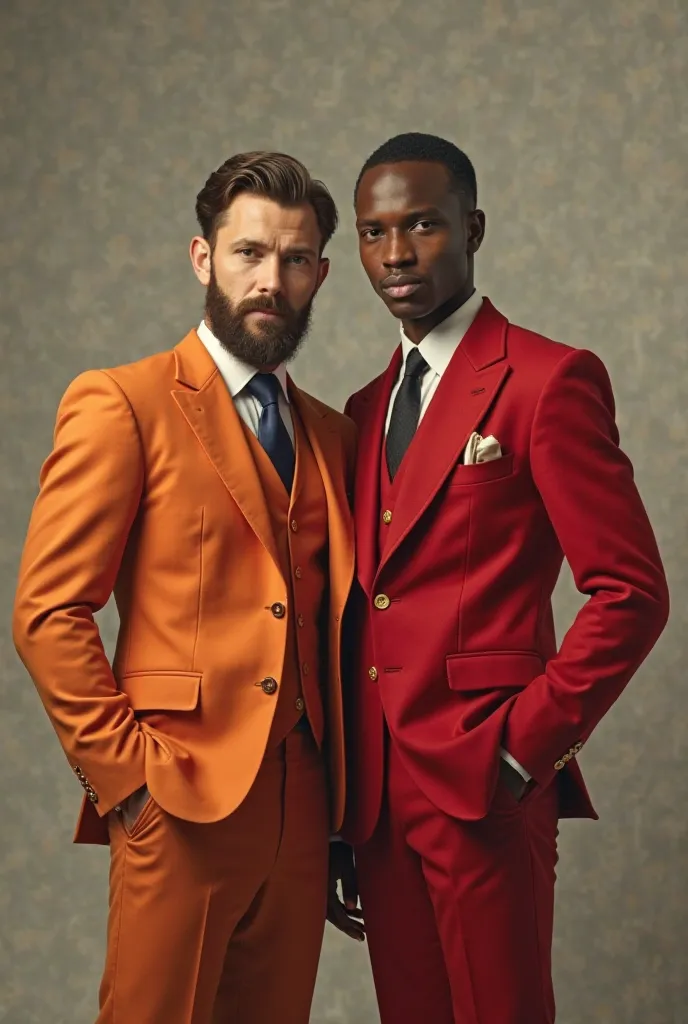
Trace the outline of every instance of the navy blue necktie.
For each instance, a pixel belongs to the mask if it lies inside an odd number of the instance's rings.
[[[249,392],[263,405],[259,425],[258,440],[270,458],[288,493],[291,493],[294,475],[295,461],[294,447],[279,409],[278,401],[281,385],[273,373],[257,373],[247,385]]]

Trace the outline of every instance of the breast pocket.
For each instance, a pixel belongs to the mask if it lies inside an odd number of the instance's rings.
[[[469,485],[475,485],[505,478],[513,474],[514,470],[514,457],[512,453],[486,462],[467,465],[458,464],[446,481],[449,487],[459,487]]]

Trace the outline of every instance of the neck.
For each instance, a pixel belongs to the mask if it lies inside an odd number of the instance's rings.
[[[472,279],[465,287],[431,313],[419,319],[402,321],[403,330],[409,340],[416,345],[420,344],[429,333],[462,306],[471,297],[475,290]]]

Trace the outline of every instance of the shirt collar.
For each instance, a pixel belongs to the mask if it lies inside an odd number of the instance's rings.
[[[432,330],[417,347],[431,369],[440,377],[446,370],[456,350],[482,306],[482,296],[475,290],[467,301]],[[401,325],[401,336],[402,352],[404,363],[414,344],[406,336]]]
[[[236,398],[248,384],[258,371],[252,366],[246,363],[228,351],[210,329],[203,319],[197,329],[197,334],[211,356],[224,380],[232,399]],[[285,364],[282,363],[273,371],[281,386],[285,399],[289,402],[287,387],[287,372]]]

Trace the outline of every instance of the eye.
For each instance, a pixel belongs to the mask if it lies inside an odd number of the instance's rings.
[[[428,231],[437,226],[437,222],[432,220],[424,219],[417,222],[414,226],[414,230]]]
[[[381,237],[382,231],[378,228],[366,228],[361,231],[360,237],[365,239],[372,240]]]
[[[238,250],[238,254],[239,254],[248,258],[255,257],[253,256],[257,255],[255,249],[249,248],[245,248]]]
[[[302,256],[295,255],[288,257],[288,261],[298,266],[306,265],[307,261],[306,258]]]

